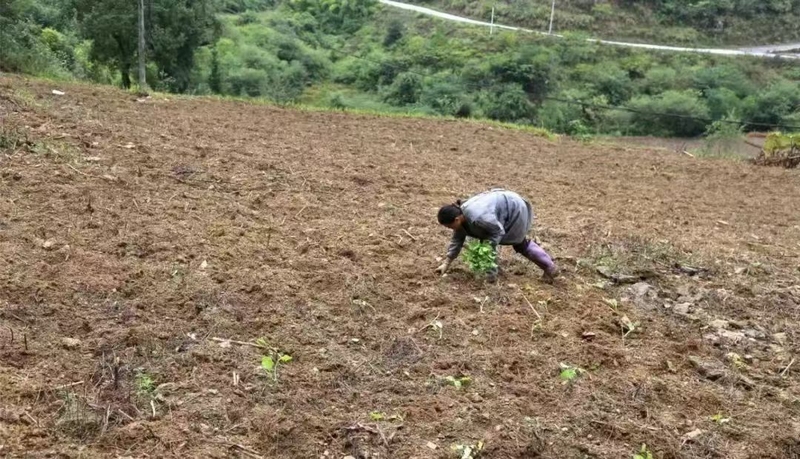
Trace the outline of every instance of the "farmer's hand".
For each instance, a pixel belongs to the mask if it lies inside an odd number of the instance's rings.
[[[451,263],[451,259],[446,259],[436,270],[436,272],[442,275],[446,274],[449,268]]]

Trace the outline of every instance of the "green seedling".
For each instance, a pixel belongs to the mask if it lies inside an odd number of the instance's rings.
[[[576,380],[579,376],[585,372],[582,368],[576,367],[563,363],[561,363],[559,376],[564,385],[572,382]]]
[[[462,376],[456,377],[452,376],[448,376],[444,378],[444,382],[449,385],[451,385],[457,389],[466,388],[473,382],[469,376]]]
[[[731,419],[721,414],[717,414],[710,417],[711,421],[712,421],[720,425],[723,425],[728,423],[732,420]]]
[[[497,268],[496,256],[496,252],[490,243],[483,241],[473,241],[466,245],[462,256],[470,270],[474,273],[479,274],[484,274],[492,270]]]
[[[277,382],[278,376],[278,367],[281,365],[290,363],[293,359],[291,355],[278,352],[273,350],[267,355],[263,355],[262,358],[261,365],[267,375],[271,376],[274,382]]]
[[[440,340],[443,336],[443,322],[438,319],[438,314],[435,319],[420,329],[422,331],[429,328],[433,330],[438,333]]]
[[[402,421],[403,417],[399,415],[386,415],[386,413],[377,411],[374,411],[369,414],[371,420],[376,422],[383,421]]]
[[[604,302],[614,311],[616,312],[619,308],[619,304],[618,300],[614,299],[612,299],[604,298]]]
[[[136,374],[135,381],[137,393],[140,395],[145,395],[150,396],[155,390],[155,383],[154,379],[150,375],[143,371],[141,371]]]
[[[648,448],[646,444],[642,444],[642,445],[639,451],[633,455],[633,459],[653,459],[653,455],[652,453]]]
[[[625,314],[620,319],[620,323],[623,333],[623,337],[626,337],[639,328],[639,322],[635,323],[630,320]]]
[[[484,448],[484,442],[479,440],[476,444],[472,445],[461,445],[463,444],[453,445],[451,448],[454,453],[455,453],[457,458],[462,459],[475,459],[479,458]]]

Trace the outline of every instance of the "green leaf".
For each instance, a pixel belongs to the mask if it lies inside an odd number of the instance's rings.
[[[264,356],[263,355],[261,364],[264,369],[269,372],[273,371],[275,367],[275,363],[274,359],[270,356]]]
[[[381,412],[374,411],[370,413],[370,416],[371,420],[376,421],[380,421],[385,419],[385,414]]]
[[[570,381],[574,380],[577,376],[577,372],[575,368],[567,368],[561,370],[560,375],[561,379],[565,381]]]
[[[279,358],[279,362],[282,363],[288,363],[292,361],[293,359],[294,358],[290,355],[288,354],[284,354]]]
[[[609,305],[612,309],[616,310],[619,306],[619,302],[615,299],[612,299],[604,298],[604,302]]]
[[[472,272],[479,273],[485,273],[497,267],[496,260],[496,251],[489,242],[481,241],[474,241],[466,245],[463,255],[464,260]]]
[[[642,444],[641,448],[640,448],[639,452],[633,455],[633,459],[653,459],[653,456],[646,444]]]
[[[729,422],[730,422],[730,418],[723,417],[725,416],[721,414],[716,414],[710,418],[712,421],[718,424],[725,424]]]

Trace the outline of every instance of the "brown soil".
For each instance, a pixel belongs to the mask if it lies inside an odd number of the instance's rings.
[[[800,171],[761,168],[733,161],[695,159],[670,152],[554,141],[482,124],[307,112],[234,102],[158,96],[144,100],[111,88],[71,84],[57,86],[6,75],[0,79],[0,452],[9,457],[111,457],[452,458],[451,445],[485,442],[485,458],[627,458],[645,444],[656,458],[800,458],[800,363],[793,363],[800,335],[800,213]],[[540,282],[537,268],[503,249],[504,276],[493,286],[472,277],[460,263],[446,279],[433,274],[449,235],[434,222],[437,206],[499,184],[531,198],[538,215],[537,235],[559,260],[565,275],[553,287]],[[259,338],[294,360],[278,366],[277,383],[259,365],[267,350],[251,345]],[[582,368],[572,382],[560,379],[560,364]],[[458,390],[443,378],[469,375],[472,384]],[[615,285],[597,272],[621,281],[640,277],[648,283]]]

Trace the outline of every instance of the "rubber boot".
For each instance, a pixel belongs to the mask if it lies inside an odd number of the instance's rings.
[[[559,275],[559,270],[549,255],[537,244],[529,239],[527,239],[519,244],[513,246],[514,250],[531,261],[544,271],[543,279],[548,283],[552,283],[555,278]]]

